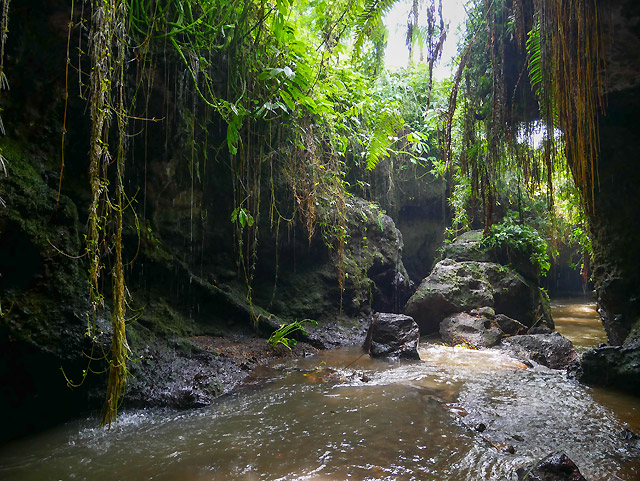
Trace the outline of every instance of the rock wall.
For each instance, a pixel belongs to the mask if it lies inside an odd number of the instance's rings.
[[[348,237],[343,258],[327,247],[319,233],[309,242],[304,226],[282,226],[277,236],[266,214],[257,219],[261,234],[251,303],[247,296],[247,285],[238,264],[237,245],[230,216],[234,208],[232,173],[226,154],[221,161],[211,158],[199,177],[189,170],[193,145],[225,145],[225,123],[212,121],[208,128],[196,131],[194,143],[180,105],[179,70],[174,65],[166,76],[158,75],[149,94],[149,110],[144,116],[165,119],[161,122],[130,121],[131,130],[139,134],[130,139],[126,188],[132,203],[126,215],[124,241],[130,319],[128,330],[133,377],[127,387],[125,406],[195,407],[208,403],[248,374],[221,353],[203,350],[189,339],[196,337],[251,333],[253,316],[258,316],[260,333],[267,336],[279,323],[309,317],[320,321],[320,328],[311,329],[307,340],[322,347],[362,341],[367,328],[363,320],[370,310],[397,311],[410,295],[411,283],[402,263],[403,238],[391,218],[365,200],[349,196],[345,215]],[[68,388],[61,367],[74,383],[82,379],[83,370],[104,371],[104,360],[88,365],[87,356],[101,357],[110,344],[109,308],[98,319],[94,345],[86,332],[91,319],[84,242],[88,207],[90,200],[88,176],[89,126],[85,100],[78,97],[78,84],[70,80],[67,119],[63,126],[67,29],[71,5],[63,0],[29,1],[13,4],[4,70],[13,88],[0,96],[6,136],[0,137],[0,151],[6,160],[7,176],[0,179],[0,197],[7,207],[0,206],[0,411],[12,414],[0,433],[0,440],[35,430],[102,404],[107,380],[103,374],[90,374],[81,388]],[[60,147],[63,128],[66,132],[65,159],[61,197],[57,200],[61,169]],[[86,32],[73,31],[71,51],[75,52],[79,39],[86,48]],[[102,278],[107,306],[110,295],[109,265]],[[341,262],[347,275],[342,293],[337,278]],[[129,74],[135,77],[137,64],[131,60]],[[271,186],[264,186],[263,195],[268,198]],[[155,68],[160,71],[164,60],[158,59]]]
[[[629,0],[599,1],[600,9],[610,15],[610,22],[605,22],[607,47],[607,99],[606,112],[599,117],[600,139],[600,152],[597,168],[597,184],[595,190],[595,207],[590,215],[594,253],[593,276],[599,309],[610,343],[614,347],[596,351],[583,358],[584,380],[613,385],[637,391],[640,384],[640,365],[634,359],[640,346],[640,278],[637,272],[640,261],[640,224],[635,219],[639,206],[638,187],[640,183],[640,119],[638,115],[640,104],[640,3]]]

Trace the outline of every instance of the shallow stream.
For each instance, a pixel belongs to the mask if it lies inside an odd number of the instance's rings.
[[[530,368],[501,352],[426,345],[420,348],[421,362],[397,363],[372,360],[355,348],[324,352],[314,357],[291,361],[255,372],[242,388],[208,408],[186,412],[123,412],[115,429],[108,431],[95,427],[98,420],[92,418],[70,423],[31,439],[5,446],[0,455],[0,480],[281,480],[517,480],[516,469],[559,449],[565,451],[589,481],[640,480],[640,451],[619,435],[624,428],[640,432],[640,408],[638,398],[582,386],[560,372],[537,366]],[[558,329],[582,347],[599,343],[603,339],[582,329],[585,316],[598,322],[592,306],[563,300],[553,304]],[[475,428],[481,423],[487,427],[481,434]],[[575,328],[572,316],[581,327]]]

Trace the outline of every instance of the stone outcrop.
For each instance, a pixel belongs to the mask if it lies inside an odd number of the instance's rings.
[[[408,299],[413,290],[413,284],[409,278],[402,260],[403,248],[403,239],[392,218],[387,215],[374,204],[357,197],[352,197],[346,202],[347,212],[347,226],[349,237],[346,243],[345,260],[345,271],[348,275],[344,299],[357,309],[370,303],[372,310],[383,312],[398,312]]]
[[[414,289],[402,262],[403,244],[402,235],[391,218],[373,204],[357,197],[349,197],[345,202],[344,216],[346,232],[342,254],[338,245],[328,248],[321,232],[317,232],[310,241],[304,229],[298,228],[295,236],[279,240],[278,253],[271,251],[275,246],[265,246],[261,254],[261,283],[254,288],[254,302],[282,319],[296,319],[313,318],[321,324],[338,321],[346,327],[353,324],[352,320],[366,317],[371,311],[398,312]],[[340,290],[339,275],[340,270],[344,271],[343,291]],[[341,215],[330,210],[319,215],[330,217]],[[269,265],[277,256],[279,265]],[[272,281],[278,274],[275,289]]]
[[[459,236],[452,242],[443,247],[440,261],[434,267],[429,276],[425,278],[406,304],[403,311],[414,318],[420,327],[423,334],[438,332],[440,323],[449,315],[482,307],[490,307],[496,313],[513,319],[528,327],[544,324],[549,327],[554,328],[547,297],[538,286],[538,280],[536,271],[529,257],[511,255],[508,259],[495,249],[489,250],[482,246],[482,231],[471,231]],[[506,330],[514,330],[513,325]]]
[[[607,96],[606,109],[598,117],[600,147],[597,164],[596,184],[593,190],[595,208],[588,210],[593,251],[593,268],[592,272],[599,310],[611,347],[584,354],[584,381],[611,384],[637,393],[640,383],[640,364],[637,359],[640,348],[640,278],[637,271],[640,264],[640,223],[635,221],[638,210],[638,186],[640,182],[640,167],[636,161],[640,147],[640,65],[638,61],[640,49],[640,4],[632,0],[608,0],[600,3],[610,17],[604,23],[606,43],[607,77]]]
[[[127,204],[123,242],[129,307],[127,333],[135,376],[128,386],[123,405],[193,407],[202,405],[230,387],[245,374],[213,352],[204,352],[184,339],[254,332],[254,322],[265,337],[280,323],[309,317],[320,321],[320,327],[309,332],[308,341],[319,347],[361,343],[367,328],[362,320],[371,308],[397,312],[411,293],[411,283],[402,263],[402,237],[389,216],[369,202],[348,195],[345,201],[346,244],[343,259],[325,244],[319,225],[311,243],[302,222],[274,229],[266,212],[272,187],[283,197],[291,194],[276,172],[263,191],[263,215],[252,212],[260,229],[256,266],[238,267],[238,232],[229,217],[235,205],[231,168],[215,161],[206,169],[190,169],[195,145],[220,144],[215,128],[194,139],[181,116],[183,108],[173,102],[183,95],[169,88],[159,74],[147,98],[148,116],[167,121],[144,122],[145,142],[131,141],[127,166],[127,187],[131,202]],[[11,10],[11,34],[4,73],[12,80],[11,95],[2,96],[2,117],[7,134],[0,137],[0,153],[3,159],[0,210],[0,410],[13,413],[0,432],[0,440],[43,428],[80,412],[101,407],[106,386],[105,375],[89,375],[80,389],[69,389],[60,368],[75,382],[80,381],[93,345],[86,326],[91,318],[84,235],[91,197],[87,175],[90,129],[86,100],[66,93],[63,71],[67,56],[67,20],[70,16],[70,4],[58,1],[39,3],[29,0]],[[107,307],[97,322],[95,353],[109,352],[110,260],[105,256],[105,270],[101,278]],[[60,196],[60,133],[66,130],[65,161]],[[157,69],[175,70],[169,63],[181,60],[167,57]],[[348,275],[341,292],[337,273],[343,268]],[[253,277],[252,298],[248,299],[246,274]],[[90,368],[103,373],[105,361],[97,361]],[[163,106],[167,96],[172,97],[169,118]],[[53,24],[59,36],[51,37]],[[133,132],[143,128],[130,124]],[[58,408],[48,409],[53,400]],[[63,111],[68,113],[63,127]]]
[[[549,334],[541,334],[519,335],[503,339],[501,343],[501,348],[505,349],[515,356],[525,360],[530,360],[553,369],[566,369],[572,367],[579,362],[579,357],[575,350],[571,341],[557,332]]]
[[[457,313],[445,318],[440,324],[440,332],[443,342],[451,345],[466,344],[477,348],[494,346],[500,342],[504,334],[495,321],[484,317],[480,317],[465,313]]]
[[[608,386],[613,386],[640,395],[640,341],[631,335],[630,341],[622,346],[603,346],[586,352],[582,355],[580,370],[578,376],[581,381],[587,383]]]
[[[455,312],[463,312],[483,306],[492,307],[496,312],[517,320],[530,327],[538,320],[541,300],[540,289],[515,271],[505,266],[491,262],[465,261],[458,262],[450,259],[445,259],[437,264],[429,276],[425,278],[405,306],[403,312],[415,319],[423,334],[438,332],[441,320]]]
[[[419,355],[417,350],[419,341],[419,329],[414,320],[410,317],[402,314],[380,313],[376,313],[372,318],[364,348],[373,357],[419,360]]]

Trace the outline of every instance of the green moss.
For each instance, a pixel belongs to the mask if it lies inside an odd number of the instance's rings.
[[[555,329],[555,324],[552,317],[551,310],[550,300],[547,292],[545,289],[539,288],[539,292],[541,309],[541,314],[548,328]]]
[[[38,156],[32,153],[33,147],[18,140],[3,137],[0,141],[0,149],[7,160],[6,164],[8,175],[1,180],[1,195],[8,206],[0,210],[0,238],[3,248],[0,254],[0,272],[2,276],[3,288],[0,297],[3,309],[2,326],[10,338],[61,353],[62,357],[72,356],[71,352],[65,352],[66,339],[74,338],[81,341],[86,326],[87,298],[86,276],[78,255],[82,253],[80,229],[76,205],[63,195],[57,203],[57,190],[47,185],[38,169],[43,161],[41,152]]]
[[[139,335],[146,332],[153,332],[154,335],[169,338],[190,336],[195,334],[197,330],[196,322],[189,319],[170,306],[166,299],[159,294],[150,296],[153,301],[139,309],[137,319],[129,325],[134,332],[139,331]]]

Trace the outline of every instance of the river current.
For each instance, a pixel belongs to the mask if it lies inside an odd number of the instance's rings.
[[[640,407],[638,398],[581,385],[561,372],[539,366],[529,367],[499,351],[466,349],[423,344],[420,349],[421,361],[402,363],[371,360],[356,348],[322,352],[317,356],[289,361],[255,372],[239,390],[206,408],[187,412],[159,411],[123,412],[111,432],[97,427],[97,418],[80,419],[35,437],[5,446],[0,454],[0,480],[161,480],[165,481],[218,480],[517,480],[516,470],[558,449],[566,452],[589,481],[640,480],[640,451],[621,436],[624,429],[640,432]],[[573,340],[580,351],[605,340],[594,306],[581,300],[557,300],[553,307],[558,330]]]

